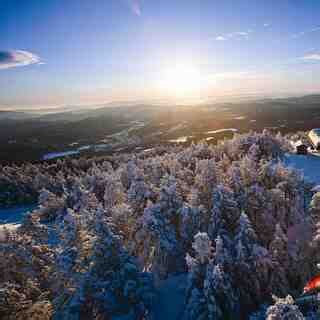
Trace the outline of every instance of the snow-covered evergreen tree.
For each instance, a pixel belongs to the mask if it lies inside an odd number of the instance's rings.
[[[149,242],[145,244],[148,248],[149,254],[153,251],[152,264],[151,270],[161,278],[166,277],[170,272],[174,272],[183,268],[183,261],[182,244],[178,242],[180,229],[179,227],[181,220],[181,215],[180,215],[182,203],[180,196],[177,192],[175,179],[172,177],[166,177],[162,184],[158,202],[154,204],[150,204],[145,210],[143,217],[143,225],[151,237]]]
[[[8,232],[1,228],[0,257],[0,313],[9,319],[21,318],[62,319],[106,319],[121,317],[128,319],[149,318],[152,296],[152,277],[157,285],[177,274],[189,270],[183,317],[188,320],[217,319],[247,319],[251,312],[270,302],[271,294],[286,295],[300,293],[306,281],[316,272],[315,265],[319,262],[320,198],[295,170],[286,167],[281,158],[288,149],[288,142],[284,137],[265,132],[235,135],[233,139],[221,141],[215,146],[203,143],[186,146],[156,147],[150,152],[136,152],[115,154],[111,156],[95,158],[64,159],[49,163],[25,164],[0,167],[0,203],[7,204],[39,201],[39,208],[26,218],[20,227],[14,227]],[[307,207],[313,194],[310,208]],[[278,305],[274,310],[282,309]]]
[[[285,297],[287,298],[279,298],[275,297],[275,304],[272,306],[268,308],[266,315],[266,320],[283,320],[287,319],[294,320],[303,320],[304,318],[298,307],[294,304],[294,299],[290,296]]]
[[[274,272],[272,272],[270,282],[273,294],[285,294],[287,290],[288,286],[288,278],[290,270],[290,259],[288,249],[288,240],[281,227],[279,223],[278,225],[277,223],[275,232],[274,237],[270,244],[269,249],[272,259]]]
[[[111,175],[106,176],[105,184],[104,201],[104,206],[109,209],[110,209],[117,204],[121,203],[123,200],[124,195],[123,194],[122,185],[119,178],[115,174],[111,174]]]
[[[212,211],[210,219],[210,224],[208,230],[211,239],[215,239],[219,235],[224,236],[227,232],[227,236],[231,236],[235,234],[235,231],[238,226],[241,212],[239,206],[234,197],[232,190],[222,185],[218,185],[214,190],[212,196]]]
[[[211,201],[213,189],[216,187],[217,182],[215,162],[212,160],[200,160],[196,162],[195,179],[195,185],[198,191],[198,195],[201,203],[205,208],[210,213],[212,206],[212,201]]]
[[[51,319],[53,312],[53,305],[50,299],[51,295],[50,288],[52,284],[51,274],[54,267],[54,260],[55,252],[47,245],[42,243],[43,237],[34,233],[35,227],[25,233],[21,229],[21,233],[9,233],[5,242],[0,244],[0,268],[1,272],[0,277],[0,310],[1,318],[10,320],[19,319]],[[23,230],[27,230],[27,225],[25,225]],[[43,228],[41,234],[45,232]]]

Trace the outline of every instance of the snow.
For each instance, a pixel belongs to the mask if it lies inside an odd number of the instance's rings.
[[[0,225],[0,242],[2,242],[6,241],[6,232],[4,231],[14,231],[21,225],[17,224],[2,224],[4,225]]]
[[[305,144],[300,140],[296,141],[290,141],[291,145],[295,148],[300,145],[301,145]]]
[[[19,207],[7,209],[0,209],[0,242],[5,240],[5,230],[12,231],[16,230],[20,225],[20,223],[23,218],[27,213],[32,211],[35,207],[36,206],[27,206],[23,207]]]
[[[148,153],[153,151],[156,149],[152,148],[148,148],[143,150],[144,153]]]
[[[224,129],[221,129],[209,131],[207,131],[207,134],[213,134],[227,132],[237,132],[238,130],[234,128],[228,128]]]
[[[89,150],[91,147],[91,145],[84,145],[86,146],[82,146],[78,148],[78,152],[79,151]]]
[[[80,154],[81,151],[86,151],[91,149],[93,147],[90,145],[85,145],[73,150],[58,152],[53,152],[43,155],[42,160],[48,160],[63,157],[67,156]],[[75,143],[70,144],[70,146],[77,146],[75,145],[79,143],[73,142]],[[103,146],[107,146],[105,145],[96,145],[95,147],[99,148],[99,147]]]
[[[48,153],[44,155],[42,159],[45,160],[56,159],[54,158],[64,157],[66,156],[79,154],[79,151],[74,150],[70,150],[72,151],[58,152]]]
[[[159,287],[158,287],[153,309],[152,311],[154,320],[164,320],[162,319],[171,320],[177,320],[181,319],[182,314],[184,310],[185,296],[185,291],[187,283],[187,274],[181,274],[176,276],[172,276],[165,280],[161,281]]]
[[[192,138],[192,136],[183,136],[176,139],[172,139],[168,141],[170,142],[175,143],[183,143],[187,142],[188,138]]]
[[[285,154],[285,162],[288,166],[299,170],[307,181],[315,184],[312,191],[316,192],[320,191],[320,154],[316,153],[312,154],[305,155],[289,154]],[[307,221],[304,221],[299,224],[292,227],[288,229],[287,235],[289,243],[288,242],[289,249],[292,253],[295,249],[295,244],[299,241],[305,239],[311,234],[310,230],[311,226]]]
[[[315,147],[317,147],[319,145],[320,141],[320,129],[314,129],[310,131],[308,135],[309,138]]]
[[[0,225],[5,224],[19,224],[23,218],[27,213],[32,211],[35,207],[36,206],[20,206],[22,207],[18,207],[6,209],[0,209]]]
[[[113,315],[112,320],[130,320],[134,319],[134,315],[131,313],[127,313],[129,314],[121,315],[114,316]]]
[[[296,244],[300,242],[301,241],[311,241],[312,239],[312,233],[311,228],[312,228],[311,224],[307,221],[304,221],[299,224],[295,225],[294,225],[288,228],[287,234],[288,242],[288,248],[289,252],[293,255],[295,253],[296,249]]]
[[[285,159],[285,163],[290,167],[300,170],[306,180],[312,183],[320,184],[320,155],[314,154],[303,155],[291,154],[286,154]]]
[[[320,185],[315,185],[317,186],[313,187],[311,191],[316,192],[320,192]]]

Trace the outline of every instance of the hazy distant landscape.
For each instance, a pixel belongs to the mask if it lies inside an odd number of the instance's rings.
[[[109,107],[101,107],[91,110],[70,111],[46,114],[35,114],[28,112],[0,112],[0,139],[1,145],[0,156],[1,162],[12,161],[34,161],[41,160],[48,153],[74,152],[79,150],[82,154],[90,154],[97,153],[101,154],[132,150],[136,148],[149,148],[160,144],[197,142],[204,139],[209,143],[215,143],[219,139],[232,137],[232,131],[220,131],[210,134],[211,131],[231,128],[238,132],[259,131],[264,128],[283,133],[309,130],[320,125],[320,96],[315,95],[283,99],[269,99],[236,103],[222,103],[184,106],[174,105],[140,105]]]

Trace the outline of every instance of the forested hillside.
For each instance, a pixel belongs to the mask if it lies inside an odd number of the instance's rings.
[[[177,318],[187,320],[217,319],[265,319],[282,319],[290,313],[297,319],[305,318],[291,297],[300,295],[306,282],[317,272],[316,265],[319,261],[320,217],[320,194],[312,191],[313,185],[305,181],[299,172],[289,168],[282,162],[285,152],[290,152],[290,143],[280,133],[276,136],[266,131],[235,136],[232,140],[221,141],[216,147],[201,143],[185,147],[158,147],[146,152],[116,155],[105,158],[87,158],[59,160],[51,163],[27,164],[0,167],[0,201],[3,206],[35,202],[39,205],[16,230],[3,231],[0,238],[0,319],[160,319],[162,310],[155,307],[162,283],[180,275],[185,282],[181,309]],[[166,308],[176,308],[174,300]],[[277,299],[273,307],[273,295],[284,299]]]

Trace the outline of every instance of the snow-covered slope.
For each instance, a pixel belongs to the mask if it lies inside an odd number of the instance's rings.
[[[292,167],[301,171],[307,181],[317,184],[320,184],[320,155],[316,154],[301,155],[291,154],[287,154],[285,158],[285,161],[289,167]]]
[[[19,224],[23,218],[28,212],[32,211],[35,207],[36,206],[20,206],[22,207],[18,207],[7,209],[0,209],[0,225],[3,224]]]
[[[164,319],[169,320],[176,320],[181,319],[182,314],[184,306],[185,292],[187,281],[187,274],[182,274],[177,276],[171,277],[161,282],[158,289],[154,305],[153,314],[153,320],[162,320]]]
[[[7,209],[0,209],[0,241],[3,241],[4,237],[4,233],[5,229],[10,230],[15,230],[20,224],[23,219],[24,216],[30,212],[36,207],[34,206],[26,206],[24,207],[19,207]]]

